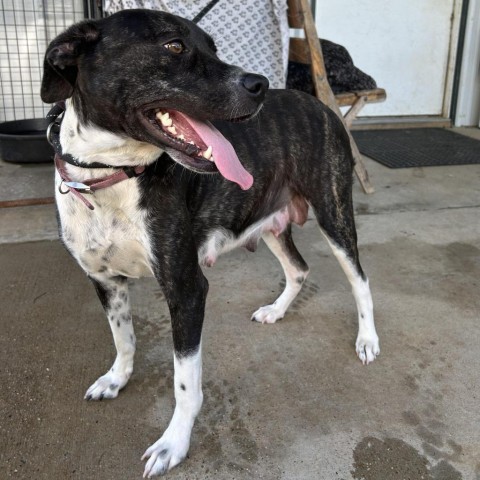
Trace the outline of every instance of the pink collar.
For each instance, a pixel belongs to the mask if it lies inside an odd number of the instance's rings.
[[[93,179],[82,182],[76,182],[71,180],[68,175],[64,166],[66,164],[57,153],[54,160],[56,168],[62,180],[58,190],[62,194],[66,194],[70,192],[74,195],[91,210],[94,210],[94,207],[82,194],[91,194],[100,189],[106,188],[128,179],[138,176],[145,171],[145,166],[129,167],[123,167],[114,174],[98,179]],[[66,186],[66,191],[61,188]]]

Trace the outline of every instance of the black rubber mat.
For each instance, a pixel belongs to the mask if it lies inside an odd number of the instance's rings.
[[[475,164],[480,163],[480,141],[445,129],[437,128],[417,128],[413,129],[403,129],[356,131],[352,132],[361,153],[390,168],[405,168],[431,166],[460,165]]]

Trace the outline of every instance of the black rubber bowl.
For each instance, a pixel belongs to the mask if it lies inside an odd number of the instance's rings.
[[[53,160],[54,152],[52,147],[48,142],[46,138],[46,130],[50,122],[45,119],[28,119],[26,120],[12,121],[0,123],[0,158],[5,161],[15,163],[37,163],[50,162]]]

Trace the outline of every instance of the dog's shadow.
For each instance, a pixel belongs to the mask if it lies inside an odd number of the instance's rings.
[[[287,312],[297,312],[301,311],[303,307],[307,305],[312,298],[320,293],[320,287],[312,281],[306,280],[303,285],[301,290],[288,309]],[[286,283],[284,278],[279,281],[279,294],[285,289]]]

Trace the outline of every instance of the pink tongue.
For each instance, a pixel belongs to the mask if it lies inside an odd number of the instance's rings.
[[[245,170],[238,158],[234,149],[230,142],[209,122],[201,122],[181,113],[181,115],[192,127],[207,146],[212,146],[215,164],[223,177],[238,184],[243,190],[247,190],[253,185],[253,178],[249,172]]]

